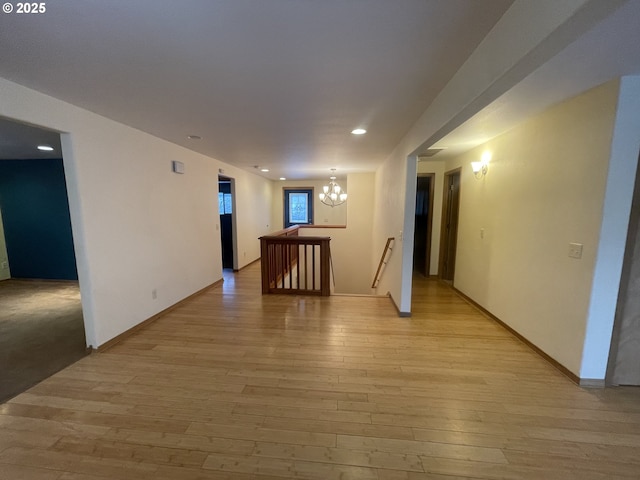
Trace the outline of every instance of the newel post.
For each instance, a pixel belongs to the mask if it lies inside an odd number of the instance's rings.
[[[330,267],[330,238],[323,238],[320,242],[320,262],[321,286],[321,296],[330,296],[330,280],[331,276]]]
[[[269,278],[270,274],[269,270],[270,260],[268,254],[268,245],[266,237],[260,237],[261,266],[261,272],[262,294],[268,294],[270,289],[270,283]]]

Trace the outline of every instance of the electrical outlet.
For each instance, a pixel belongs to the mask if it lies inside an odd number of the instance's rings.
[[[572,258],[578,259],[582,259],[583,244],[575,243],[570,243],[569,245],[569,249],[568,256]]]
[[[152,299],[157,299],[157,289],[153,289],[151,293]]]
[[[2,261],[0,264],[0,269],[8,269],[8,261]]]

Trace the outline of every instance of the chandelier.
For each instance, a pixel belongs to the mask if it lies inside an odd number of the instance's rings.
[[[328,185],[323,186],[323,193],[319,193],[320,202],[331,207],[343,204],[347,199],[347,194],[336,182],[335,172],[336,168],[331,168],[332,176],[330,177],[330,181]]]

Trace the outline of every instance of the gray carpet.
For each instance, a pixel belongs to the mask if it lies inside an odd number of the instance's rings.
[[[86,346],[79,288],[77,282],[61,281],[37,281],[12,279],[0,282],[0,403],[11,398],[86,355]]]

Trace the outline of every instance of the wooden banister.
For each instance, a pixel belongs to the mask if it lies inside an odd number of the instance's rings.
[[[377,270],[372,283],[371,288],[376,288],[379,282],[383,265],[386,265],[388,260],[387,253],[391,253],[393,249],[392,244],[395,240],[395,237],[389,237],[384,248]]]
[[[261,249],[262,294],[275,293],[306,294],[330,296],[330,237],[306,236],[298,236],[298,226],[278,231],[273,235],[260,237]]]

